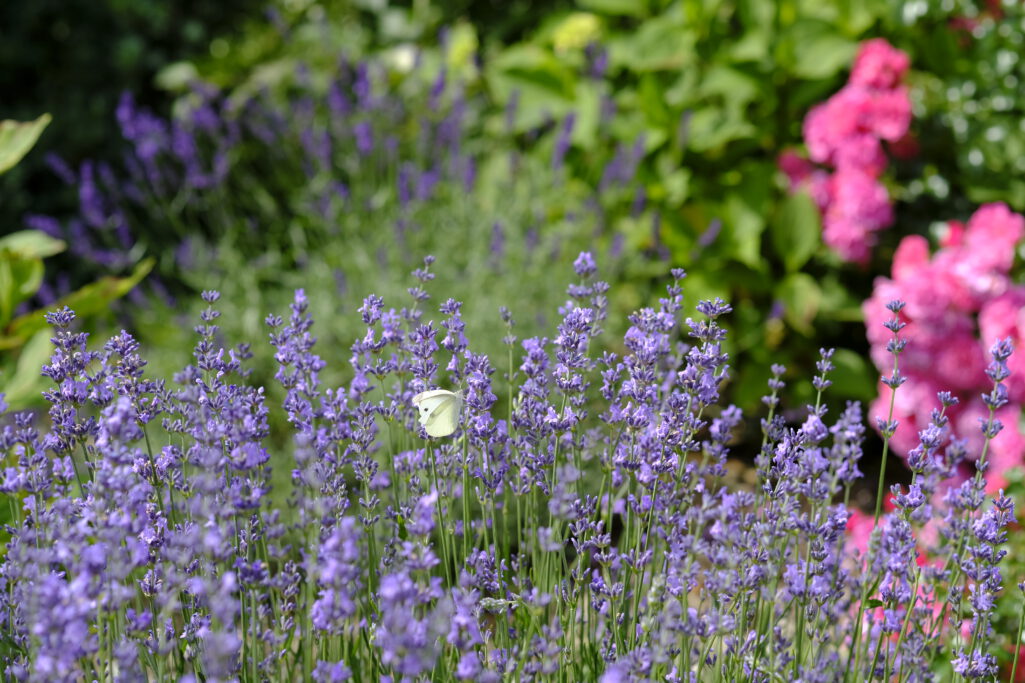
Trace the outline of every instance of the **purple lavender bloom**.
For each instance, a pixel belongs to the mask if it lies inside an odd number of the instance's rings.
[[[516,124],[519,108],[520,90],[513,90],[510,94],[505,107],[504,116],[504,126],[506,133],[510,135],[514,133],[516,129]]]
[[[598,270],[591,252],[581,252],[573,264],[574,270],[577,275],[582,278],[586,278],[591,276]]]
[[[565,156],[570,147],[572,134],[576,119],[575,113],[571,113],[566,116],[563,122],[554,146],[551,163],[551,168],[553,173],[558,174],[562,168]]]
[[[584,52],[587,59],[587,76],[594,80],[600,81],[605,78],[608,68],[608,52],[602,45],[595,43],[589,43],[585,48]]]
[[[352,679],[352,671],[343,662],[337,662],[331,663],[324,661],[319,661],[313,670],[311,675],[315,683],[341,683]]]
[[[700,248],[707,248],[713,244],[721,231],[722,222],[719,218],[715,218],[710,221],[708,226],[697,241]]]
[[[356,147],[360,155],[364,157],[370,155],[374,147],[374,140],[372,128],[370,122],[366,121],[362,121],[353,126],[353,133],[355,137]]]
[[[64,239],[64,231],[59,223],[55,218],[48,216],[33,214],[27,214],[24,219],[25,226],[30,229],[38,230],[54,238],[60,239]]]
[[[95,181],[93,163],[87,160],[82,165],[80,170],[81,180],[78,188],[80,205],[83,217],[89,226],[95,228],[105,228],[107,221],[107,212]]]
[[[381,620],[378,626],[375,643],[380,649],[381,661],[400,675],[414,677],[433,668],[439,653],[439,647],[436,639],[441,623],[432,621],[428,618],[418,618],[413,610],[419,598],[419,590],[407,573],[387,575],[381,581],[379,596],[381,608]]]
[[[77,177],[73,170],[62,157],[52,152],[48,152],[44,158],[46,164],[66,185],[74,185],[77,181]]]
[[[356,613],[356,602],[363,570],[360,565],[362,554],[359,545],[360,529],[355,518],[346,516],[334,528],[318,552],[318,583],[321,588],[319,598],[312,604],[310,613],[313,625],[318,629],[334,634],[341,634],[348,619]]]
[[[441,98],[445,91],[447,84],[447,74],[446,69],[442,68],[439,72],[431,87],[429,95],[429,102],[428,106],[431,111],[438,111]]]

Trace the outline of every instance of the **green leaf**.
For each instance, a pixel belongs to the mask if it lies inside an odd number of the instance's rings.
[[[656,71],[677,71],[693,61],[696,54],[695,47],[696,38],[693,32],[687,28],[685,19],[679,8],[674,8],[659,16],[646,20],[634,31],[608,41],[610,66],[614,69],[622,68],[637,73]]]
[[[576,119],[572,134],[572,143],[580,148],[589,150],[593,149],[597,142],[597,137],[601,114],[601,94],[597,86],[590,82],[582,81],[577,85],[576,96]]]
[[[807,336],[811,336],[814,331],[811,324],[818,312],[822,295],[816,280],[806,273],[798,272],[787,276],[776,288],[776,297],[785,305],[784,318],[795,330]]]
[[[770,55],[771,37],[768,30],[760,30],[750,29],[743,34],[738,41],[729,47],[729,55],[734,62],[759,62]]]
[[[798,77],[808,79],[820,79],[831,78],[842,70],[849,68],[858,47],[857,43],[836,32],[834,28],[825,22],[808,20],[795,23],[788,37],[792,42],[794,61],[792,72]]]
[[[725,198],[717,217],[722,218],[722,231],[710,248],[714,253],[742,264],[753,272],[765,272],[768,263],[764,256],[761,238],[767,225],[766,217],[769,213],[773,174],[771,161],[738,161],[730,171],[719,176],[718,182],[722,185]],[[711,219],[699,224],[703,233]],[[691,192],[697,197],[699,190],[695,189]]]
[[[665,192],[665,200],[668,206],[675,207],[682,205],[688,194],[691,173],[688,169],[680,168],[665,176],[662,182]]]
[[[771,232],[772,243],[776,252],[780,257],[788,271],[792,272],[800,269],[817,249],[821,238],[821,221],[819,211],[809,194],[803,190],[788,196],[784,201],[777,220],[773,224]]]
[[[156,87],[174,94],[187,92],[188,88],[200,78],[199,72],[193,63],[185,61],[181,61],[168,64],[159,70],[153,80]]]
[[[735,260],[746,265],[755,270],[760,270],[764,267],[761,251],[761,236],[766,224],[763,214],[749,203],[740,195],[734,192],[729,195],[726,202],[722,233],[717,242],[723,246],[723,253]]]
[[[9,249],[0,248],[0,328],[7,324],[13,315],[16,307],[35,293],[42,283],[44,272],[44,267],[42,259],[24,255]]]
[[[139,263],[130,275],[124,277],[106,276],[67,295],[51,306],[49,310],[58,309],[67,306],[75,311],[79,317],[88,317],[105,309],[110,302],[124,296],[142,280],[150,271],[155,263],[154,259],[150,258]],[[40,330],[47,326],[45,319],[46,311],[40,310],[15,318],[0,335],[0,350],[15,348],[23,345]]]
[[[50,341],[51,329],[47,327],[36,332],[20,351],[15,369],[9,379],[3,383],[3,391],[5,400],[15,411],[28,407],[39,399],[44,381],[41,371],[42,365],[47,362],[52,350]]]
[[[819,314],[820,318],[826,317],[834,321],[863,323],[864,319],[861,308],[863,301],[851,287],[839,277],[837,272],[832,270],[821,275],[818,281],[823,296]]]
[[[0,325],[5,325],[13,314],[16,286],[13,262],[14,258],[0,258]]]
[[[0,121],[0,174],[4,173],[19,162],[35,144],[42,132],[52,119],[51,114],[44,114],[32,122],[20,122],[9,120]]]
[[[739,111],[732,109],[727,110],[721,107],[709,106],[696,110],[690,120],[687,144],[689,148],[697,152],[706,152],[722,146],[731,141],[752,137],[757,133],[757,129],[748,121],[743,119]]]
[[[602,14],[641,17],[647,14],[646,7],[646,3],[635,0],[577,0],[577,4],[580,8]]]
[[[795,75],[809,79],[821,79],[831,77],[849,66],[857,50],[857,44],[839,36],[823,36],[804,44],[799,43],[796,47],[796,56]]]
[[[41,259],[31,258],[21,258],[16,255],[9,260],[13,277],[13,291],[12,291],[14,306],[16,306],[36,293],[41,285],[45,269]],[[0,253],[0,260],[10,256],[9,252],[5,254]]]
[[[677,78],[670,86],[664,87],[662,94],[665,104],[678,112],[699,99],[698,91],[701,78],[700,70],[696,67],[682,68]]]
[[[702,80],[699,90],[700,96],[705,97],[719,96],[732,108],[741,108],[759,97],[761,93],[761,85],[758,80],[737,69],[722,65],[716,65],[710,68]]]
[[[669,127],[673,121],[665,102],[664,87],[655,73],[649,73],[642,76],[637,90],[638,104],[648,123],[662,129]]]
[[[7,249],[25,258],[44,258],[55,255],[64,251],[67,245],[64,241],[52,237],[38,230],[25,230],[12,233],[0,239],[0,250]]]
[[[488,81],[495,92],[497,101],[507,102],[514,92],[518,94],[517,116],[514,125],[515,130],[524,131],[542,123],[549,117],[562,117],[573,109],[577,78],[573,71],[560,61],[549,51],[534,45],[518,45],[502,51],[488,66]]]
[[[756,362],[758,363],[747,363],[738,369],[736,378],[732,386],[734,393],[734,400],[743,410],[757,410],[763,396],[767,393],[767,382],[772,377],[769,363]]]
[[[836,349],[832,358],[834,369],[827,377],[834,383],[831,390],[840,396],[868,401],[875,397],[877,387],[876,382],[878,375],[875,369],[865,358],[850,349]]]

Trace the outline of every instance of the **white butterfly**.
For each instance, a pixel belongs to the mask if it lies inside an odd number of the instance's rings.
[[[462,396],[458,393],[440,389],[421,392],[412,398],[412,404],[418,408],[420,416],[419,421],[424,427],[428,435],[434,437],[442,437],[450,435],[458,428],[462,402]]]

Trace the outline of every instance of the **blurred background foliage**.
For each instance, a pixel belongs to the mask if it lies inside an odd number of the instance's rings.
[[[244,16],[260,16],[264,0],[225,0],[213,3],[196,0],[96,0],[18,0],[0,3],[0,90],[0,119],[31,120],[46,110],[57,115],[40,147],[74,160],[92,157],[118,159],[120,152],[114,108],[122,91],[131,89],[141,101],[165,109],[170,102],[154,81],[154,75],[169,63],[210,53],[211,41],[232,39]],[[0,181],[0,225],[13,225],[24,212],[60,210],[62,198],[43,163],[43,153],[35,154]]]
[[[381,0],[238,0],[224,3],[4,4],[5,91],[24,94],[1,105],[4,117],[50,108],[58,120],[23,166],[2,180],[5,224],[43,228],[70,245],[52,261],[43,295],[54,297],[111,270],[126,273],[144,258],[156,258],[155,273],[126,305],[112,309],[109,323],[154,333],[167,368],[184,360],[199,289],[222,289],[226,339],[251,342],[262,355],[262,318],[285,307],[293,288],[305,287],[324,326],[324,343],[342,355],[359,326],[354,311],[363,295],[374,290],[401,307],[409,272],[426,252],[439,255],[437,292],[460,292],[472,342],[501,354],[497,306],[512,305],[524,334],[537,333],[562,302],[574,251],[591,247],[614,285],[612,305],[619,314],[650,301],[671,266],[686,267],[688,303],[718,295],[734,304],[730,344],[736,374],[730,397],[744,408],[756,408],[773,361],[806,375],[819,346],[838,346],[834,399],[874,397],[875,372],[868,363],[859,307],[903,234],[932,234],[940,221],[966,217],[979,202],[1000,199],[1025,209],[1020,170],[1025,144],[1019,87],[1022,10],[1019,3],[815,0],[578,0],[574,2],[385,2]],[[819,214],[806,195],[788,195],[775,163],[780,152],[800,144],[803,116],[843,84],[860,40],[882,36],[911,55],[917,155],[893,162],[889,182],[898,218],[867,267],[844,264],[821,245]],[[47,151],[68,161],[63,180],[42,168]]]

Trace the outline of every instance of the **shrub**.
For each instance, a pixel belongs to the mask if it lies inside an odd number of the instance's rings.
[[[982,374],[987,362],[986,349],[1000,339],[1009,338],[1019,347],[1022,338],[1025,289],[1010,278],[1016,245],[1025,235],[1025,219],[1002,204],[988,204],[976,211],[966,225],[952,220],[939,250],[931,255],[927,239],[917,234],[903,238],[893,260],[892,278],[877,278],[873,295],[863,305],[875,365],[884,373],[889,359],[886,334],[882,332],[878,313],[883,303],[901,292],[908,303],[901,316],[910,345],[902,360],[902,372],[909,381],[895,397],[884,384],[873,408],[878,411],[893,401],[895,415],[914,428],[893,437],[894,450],[906,457],[917,444],[912,433],[929,423],[933,396],[942,387],[954,392],[961,404],[947,412],[953,434],[974,441],[972,451],[979,452],[978,420],[985,417],[987,382]],[[990,442],[990,491],[1005,487],[1009,471],[1024,464],[1025,441],[1019,419],[1025,394],[1020,356],[1008,362],[1013,373],[1005,383],[1008,402],[1000,410],[1006,429]]]
[[[832,166],[836,171],[831,174],[792,153],[785,153],[780,160],[781,169],[787,174],[792,188],[807,187],[823,215],[823,241],[844,260],[867,264],[876,239],[875,232],[893,223],[893,213],[886,187],[877,179],[888,163],[882,143],[899,143],[906,140],[911,119],[911,101],[902,81],[909,65],[908,56],[880,39],[865,42],[859,49],[848,84],[825,102],[811,109],[804,121],[804,136],[811,161]]]

